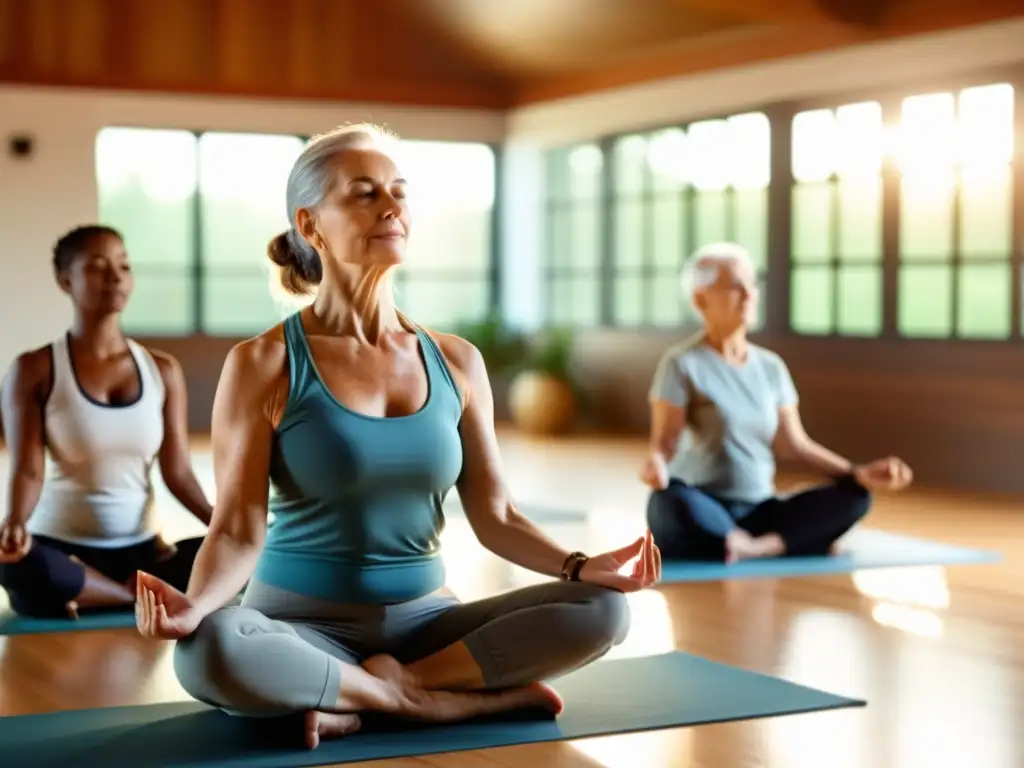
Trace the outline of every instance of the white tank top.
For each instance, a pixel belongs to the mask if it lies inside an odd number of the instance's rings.
[[[150,470],[164,438],[163,410],[165,397],[164,383],[153,356],[134,340],[127,340],[139,376],[140,392],[138,399],[128,404],[109,405],[97,402],[85,393],[77,379],[65,335],[52,344],[53,382],[44,410],[44,428],[48,449],[46,478],[40,500],[26,526],[33,533],[75,544],[104,548],[126,547],[146,541],[158,533]]]

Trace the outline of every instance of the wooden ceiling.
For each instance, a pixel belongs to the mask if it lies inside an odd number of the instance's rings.
[[[657,78],[1024,15],[1024,0],[471,0],[0,0],[0,82],[277,97],[380,101],[417,105],[508,107]]]

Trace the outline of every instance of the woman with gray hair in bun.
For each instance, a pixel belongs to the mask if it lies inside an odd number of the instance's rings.
[[[659,362],[649,394],[651,413],[650,452],[640,472],[642,481],[651,488],[647,511],[648,525],[660,550],[669,558],[734,562],[746,559],[792,555],[824,555],[834,551],[835,542],[868,513],[873,489],[901,490],[911,482],[911,470],[901,459],[889,457],[858,465],[822,446],[806,434],[800,418],[797,392],[786,365],[778,354],[750,342],[747,335],[758,297],[755,272],[746,249],[731,243],[706,245],[692,256],[683,272],[683,286],[704,324],[700,332],[668,349]],[[795,458],[807,468],[831,478],[829,482],[786,497],[777,496],[775,486],[775,452]]]
[[[392,141],[370,126],[339,128],[309,142],[289,174],[286,199],[291,228],[268,246],[284,290],[314,301],[267,332],[232,349],[225,363],[214,404],[211,430],[218,493],[211,526],[185,593],[143,573],[138,578],[137,618],[142,635],[176,640],[174,663],[179,682],[192,697],[242,716],[300,715],[309,747],[360,728],[359,712],[369,711],[436,721],[452,721],[524,707],[559,712],[563,702],[545,682],[596,660],[624,639],[630,624],[625,592],[643,589],[660,578],[660,558],[648,531],[619,550],[591,556],[559,547],[518,511],[503,481],[487,372],[478,349],[459,337],[424,330],[395,309],[390,274],[403,260],[412,223],[403,179],[389,150]],[[446,588],[440,545],[443,499],[456,486],[469,523],[482,545],[517,565],[551,576],[552,581],[464,604]],[[228,604],[245,587],[241,606]]]

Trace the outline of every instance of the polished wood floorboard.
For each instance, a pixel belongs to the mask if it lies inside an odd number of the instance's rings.
[[[1006,560],[994,565],[883,570],[836,576],[669,585],[630,597],[633,616],[632,634],[612,656],[635,656],[677,649],[870,702],[866,708],[620,736],[360,764],[382,768],[532,768],[539,766],[614,768],[932,768],[943,765],[983,768],[1024,767],[1024,517],[1020,500],[917,489],[899,496],[878,499],[869,526],[970,546],[1000,548]],[[144,641],[129,630],[0,638],[0,716],[187,699],[173,676],[167,645]],[[533,441],[505,431],[501,442],[510,486],[523,504],[586,511],[586,522],[544,526],[566,544],[593,549],[627,542],[642,529],[644,493],[634,475],[644,446],[638,441],[584,439]],[[466,600],[530,583],[535,576],[496,560],[475,543],[464,519],[453,517],[444,536],[452,587]],[[202,532],[161,493],[168,534],[177,537]],[[196,442],[195,463],[205,485],[213,490],[207,446]],[[644,690],[634,690],[628,696],[643,707]]]

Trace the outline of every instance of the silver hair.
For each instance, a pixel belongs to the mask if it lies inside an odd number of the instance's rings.
[[[269,259],[278,267],[276,286],[291,296],[312,296],[322,277],[322,266],[318,252],[296,229],[296,217],[300,209],[315,210],[330,192],[334,181],[332,162],[340,152],[353,149],[377,149],[392,155],[397,144],[397,138],[382,128],[369,124],[352,124],[338,127],[311,139],[294,163],[287,180],[285,202],[289,228],[271,241],[268,250]]]
[[[683,295],[692,302],[698,292],[717,282],[721,267],[734,268],[738,266],[753,272],[754,268],[752,260],[747,249],[738,244],[730,242],[719,242],[703,246],[693,253],[683,268],[680,279]]]

